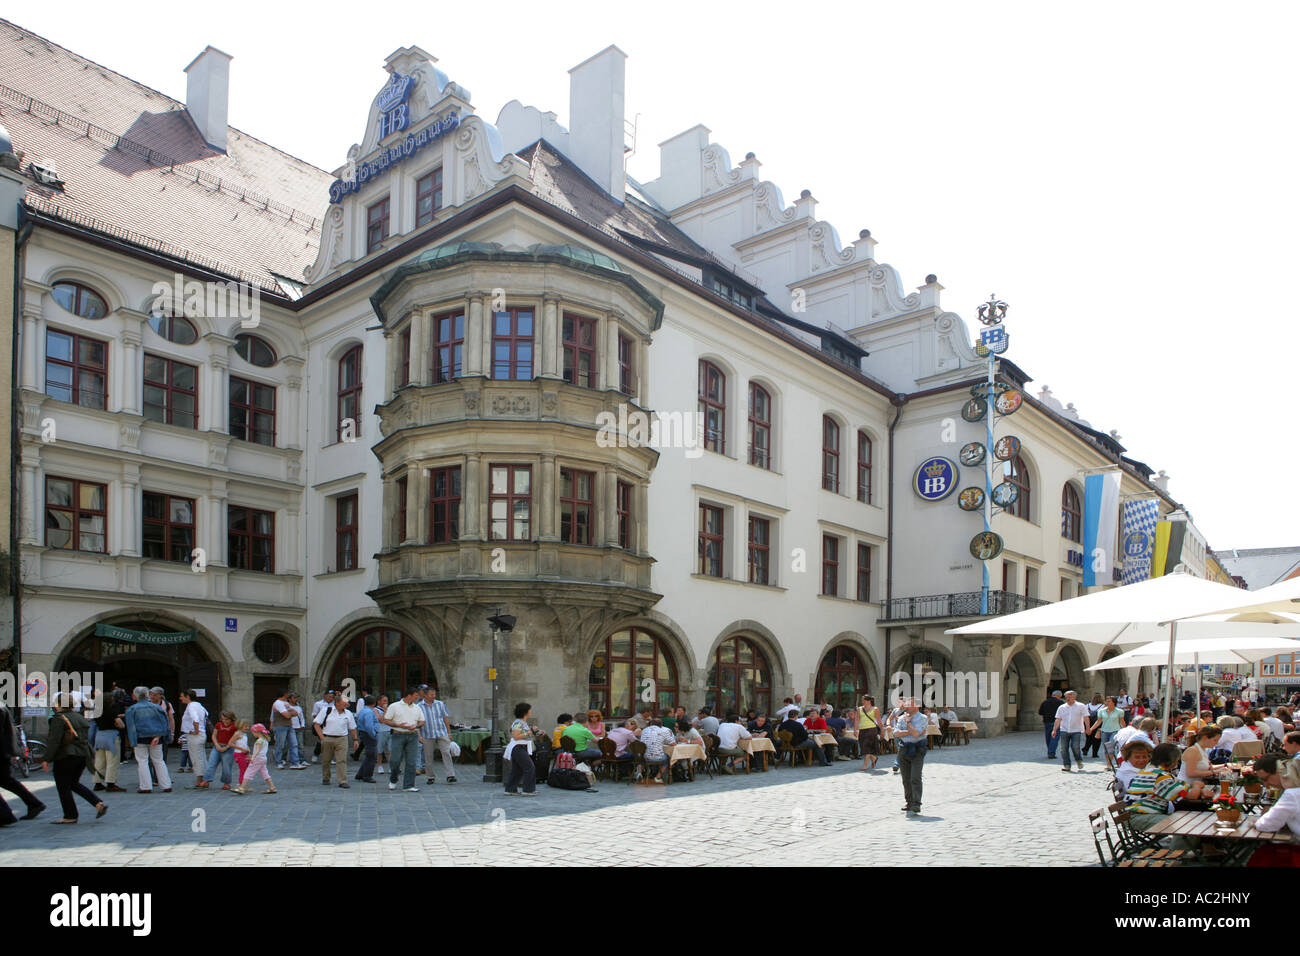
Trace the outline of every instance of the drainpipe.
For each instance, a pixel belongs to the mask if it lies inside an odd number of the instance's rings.
[[[11,347],[11,443],[9,459],[10,483],[10,525],[7,546],[10,554],[8,587],[13,606],[13,660],[15,679],[22,654],[21,562],[19,557],[20,495],[21,472],[20,455],[21,431],[21,374],[19,333],[22,316],[22,302],[24,247],[33,230],[33,225],[26,221],[20,204],[18,215],[18,229],[15,235],[12,314],[13,324]]]
[[[897,393],[891,401],[895,409],[888,431],[888,506],[887,510],[886,579],[885,611],[887,615],[891,612],[893,585],[894,507],[895,487],[894,446],[895,430],[908,397],[902,393]],[[885,633],[885,658],[882,665],[887,669],[890,665],[891,657],[892,627],[886,626]],[[888,681],[888,673],[882,677]]]

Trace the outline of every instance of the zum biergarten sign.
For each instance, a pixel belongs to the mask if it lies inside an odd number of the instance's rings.
[[[135,644],[168,645],[191,642],[197,640],[197,630],[191,630],[176,632],[144,632],[102,624],[97,624],[95,631],[96,637]]]

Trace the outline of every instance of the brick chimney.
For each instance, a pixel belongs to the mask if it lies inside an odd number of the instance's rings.
[[[186,107],[192,119],[206,142],[224,152],[227,144],[229,81],[229,66],[231,57],[209,45],[184,69],[187,76]]]
[[[624,200],[626,183],[625,165],[625,76],[626,54],[612,45],[570,70],[570,107],[569,112],[570,158],[592,179],[621,204]]]

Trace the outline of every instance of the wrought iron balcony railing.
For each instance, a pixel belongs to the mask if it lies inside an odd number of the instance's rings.
[[[884,605],[885,614],[882,620],[891,621],[980,617],[981,591],[975,591],[892,599]],[[989,590],[988,616],[998,616],[1041,606],[1052,602],[1000,590]]]

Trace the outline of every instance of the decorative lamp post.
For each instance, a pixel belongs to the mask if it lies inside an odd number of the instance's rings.
[[[987,356],[987,378],[983,397],[988,409],[984,416],[986,424],[985,483],[985,492],[983,505],[984,533],[972,545],[972,552],[982,563],[981,616],[989,613],[989,562],[1001,552],[1001,540],[991,531],[992,509],[994,502],[992,472],[995,456],[994,421],[1000,398],[996,385],[997,355],[1004,353],[1009,346],[1009,339],[1003,324],[1009,305],[992,294],[989,301],[977,307],[977,316],[983,327],[976,353]]]
[[[504,749],[499,739],[497,731],[498,703],[498,679],[497,656],[498,634],[503,632],[509,634],[514,628],[517,618],[511,615],[505,614],[498,608],[497,613],[487,619],[492,631],[492,660],[489,676],[492,686],[492,696],[489,747],[484,756],[485,763],[484,782],[499,783],[503,780],[502,770]]]

